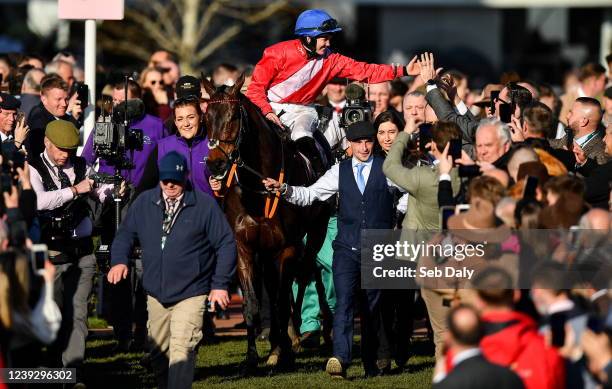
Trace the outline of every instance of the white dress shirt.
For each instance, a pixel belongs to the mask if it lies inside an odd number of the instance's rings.
[[[596,131],[594,131],[590,133],[579,138],[575,138],[575,143],[576,143],[582,148],[584,148],[586,145],[588,143],[594,138],[596,137]]]
[[[311,204],[316,200],[324,201],[339,191],[339,163],[334,165],[321,177],[312,185],[308,187],[289,186],[285,195],[285,199],[289,202],[301,206],[306,206]],[[373,162],[373,157],[370,157],[368,161],[362,162],[353,156],[351,162],[352,163],[353,175],[356,180],[357,169],[357,165],[361,163],[365,164],[362,173],[366,187]]]
[[[51,191],[46,191],[41,177],[36,169],[30,169],[30,177],[32,188],[36,193],[37,201],[37,210],[41,211],[48,210],[53,210],[61,207],[75,198],[70,187]],[[50,174],[55,185],[59,188],[61,188],[61,182],[58,175],[58,171],[59,167],[51,160],[46,151],[41,154],[45,167],[51,166]],[[90,218],[86,218],[76,227],[73,237],[83,237],[90,236],[93,226],[92,222]],[[104,202],[107,197],[112,195],[113,185],[109,184],[99,186],[90,194],[98,198],[100,202]],[[68,160],[62,169],[73,185],[79,184],[75,182],[76,176],[73,164],[72,166]],[[85,175],[88,176],[94,172],[89,166]]]
[[[1,131],[0,132],[0,142],[3,142],[9,139],[13,139],[13,136],[9,134],[8,135]]]

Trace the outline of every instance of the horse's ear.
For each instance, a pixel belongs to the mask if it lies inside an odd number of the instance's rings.
[[[205,90],[211,98],[213,96],[216,90],[214,86],[211,81],[210,81],[205,77],[203,73],[201,73],[201,85]]]
[[[245,81],[245,76],[244,71],[238,78],[235,82],[235,84],[231,87],[230,88],[228,92],[231,95],[237,95],[238,92],[240,92]]]

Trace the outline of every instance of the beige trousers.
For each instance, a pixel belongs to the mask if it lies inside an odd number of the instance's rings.
[[[448,329],[447,322],[447,318],[450,307],[444,306],[443,301],[446,296],[435,290],[421,288],[421,294],[426,306],[431,326],[433,331],[435,348],[435,355],[436,359],[444,356],[443,352],[444,348],[444,334]]]
[[[159,388],[163,389],[170,388],[174,389],[191,388],[195,369],[195,349],[202,337],[203,317],[207,295],[201,295],[192,297],[171,305],[163,305],[151,296],[147,296],[148,320],[147,324],[149,340],[151,351],[151,363],[157,375]]]

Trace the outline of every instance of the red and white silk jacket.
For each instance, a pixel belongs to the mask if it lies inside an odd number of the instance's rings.
[[[401,66],[370,64],[363,62],[359,62],[342,55],[328,51],[321,57],[309,58],[305,49],[299,39],[278,43],[265,49],[263,56],[254,69],[251,83],[245,95],[259,107],[264,115],[273,111],[269,102],[306,105],[314,102],[328,82],[335,77],[341,77],[368,83],[378,83],[394,79],[405,75],[405,67]]]

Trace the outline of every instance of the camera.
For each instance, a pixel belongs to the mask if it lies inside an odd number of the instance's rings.
[[[126,156],[126,152],[143,149],[144,142],[142,129],[129,128],[129,121],[142,117],[144,107],[139,99],[133,99],[118,105],[114,110],[113,114],[101,121],[96,123],[93,138],[94,150],[97,156],[120,169],[133,167]]]
[[[357,84],[351,84],[346,89],[346,97],[347,101],[340,118],[340,126],[346,128],[352,124],[358,122],[371,121],[372,117],[372,107],[370,102],[365,98],[365,90]]]

